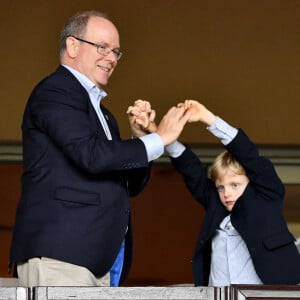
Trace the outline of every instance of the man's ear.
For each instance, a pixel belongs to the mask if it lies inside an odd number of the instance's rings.
[[[74,38],[70,36],[66,39],[66,51],[67,55],[71,58],[75,58],[77,55],[77,54],[79,47],[79,41],[78,41]]]

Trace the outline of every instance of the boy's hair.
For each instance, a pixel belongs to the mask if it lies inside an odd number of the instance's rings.
[[[226,151],[224,151],[216,157],[210,169],[210,178],[215,181],[223,175],[227,170],[231,170],[233,172],[238,175],[246,175],[245,169],[241,166],[241,165],[230,152]]]

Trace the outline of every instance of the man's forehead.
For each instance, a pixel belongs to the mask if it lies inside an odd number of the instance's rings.
[[[114,24],[110,21],[109,20],[102,17],[96,17],[94,16],[89,19],[86,30],[86,34],[87,36],[91,36],[95,38],[106,37],[115,39],[119,40],[119,36],[118,31]]]
[[[91,16],[88,21],[87,26],[88,29],[92,29],[95,27],[100,27],[104,29],[108,29],[117,30],[114,24],[109,20],[103,17],[95,16]],[[99,31],[99,28],[98,29]]]

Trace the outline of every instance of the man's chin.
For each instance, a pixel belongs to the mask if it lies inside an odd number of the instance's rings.
[[[97,86],[99,87],[103,87],[107,85],[108,83],[108,79],[104,80],[102,80],[97,82]]]

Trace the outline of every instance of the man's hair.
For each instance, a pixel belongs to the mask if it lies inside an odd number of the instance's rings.
[[[95,17],[99,17],[107,19],[109,19],[107,15],[105,13],[99,12],[95,10],[91,10],[89,11],[85,11],[76,13],[75,15],[69,18],[63,29],[61,33],[60,42],[60,56],[62,57],[63,54],[66,48],[66,39],[70,36],[75,36],[80,38],[84,38],[83,37],[85,33],[89,18],[95,16]]]
[[[226,171],[230,170],[236,174],[239,175],[246,175],[245,169],[242,166],[230,152],[226,151],[224,151],[216,157],[210,169],[210,178],[215,181],[223,175]]]

